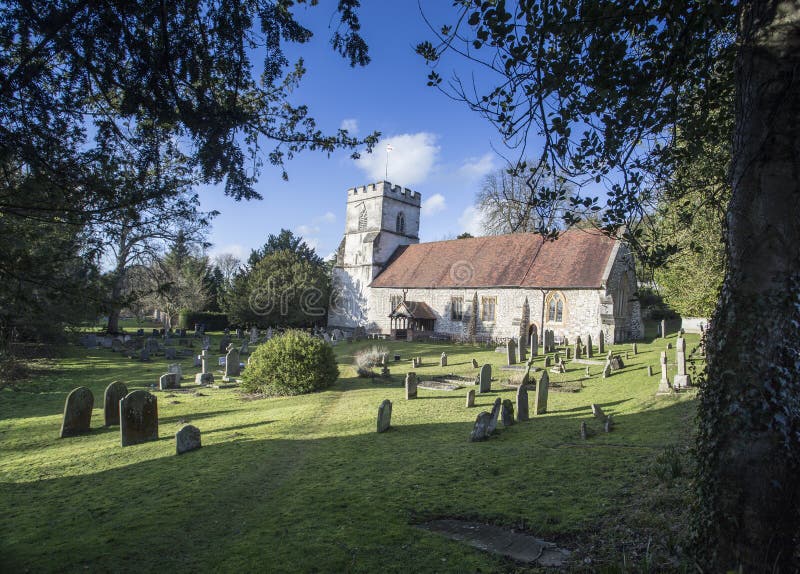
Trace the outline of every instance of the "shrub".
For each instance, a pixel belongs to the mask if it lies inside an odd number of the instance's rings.
[[[365,348],[357,352],[354,357],[354,361],[357,373],[359,377],[373,377],[377,374],[371,369],[380,364],[383,354],[388,352],[388,348],[381,346],[374,345],[370,348]]]
[[[251,355],[249,363],[242,376],[242,387],[244,391],[274,396],[288,396],[308,393],[326,388],[334,383],[339,373],[332,347],[320,339],[298,330],[289,330],[259,346]]]
[[[179,314],[178,327],[186,329],[194,329],[194,324],[204,324],[207,331],[221,331],[229,326],[228,314],[216,312],[194,312],[184,311]]]

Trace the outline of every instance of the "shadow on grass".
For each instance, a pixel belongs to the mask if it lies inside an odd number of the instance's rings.
[[[233,435],[224,442],[176,457],[172,440],[118,449],[118,457],[149,448],[155,458],[107,470],[37,481],[34,489],[30,483],[0,483],[0,528],[9,535],[0,542],[7,571],[141,571],[146,569],[178,572],[238,569],[243,564],[262,564],[265,541],[270,544],[270,568],[279,571],[345,571],[351,564],[353,548],[358,548],[358,571],[444,571],[475,570],[451,557],[446,567],[436,553],[420,551],[430,542],[410,525],[410,515],[460,514],[492,517],[492,522],[514,526],[522,515],[544,534],[574,529],[581,519],[601,519],[629,479],[631,469],[644,464],[671,439],[669,430],[692,409],[688,403],[674,403],[659,410],[616,415],[612,408],[625,400],[602,404],[614,415],[615,431],[580,441],[578,419],[592,421],[588,406],[549,414],[499,430],[496,437],[482,443],[469,443],[472,422],[402,424],[413,403],[396,402],[391,433],[375,434],[373,420],[364,420],[363,434],[307,439],[262,439]],[[502,559],[476,553],[449,540],[435,548],[488,561],[488,570],[504,570]],[[215,435],[273,423],[262,421],[207,431]],[[511,466],[500,462],[523,448],[532,453]],[[97,440],[116,440],[104,435],[118,432],[118,426],[97,431]],[[219,414],[211,411],[188,417],[194,420]],[[540,497],[541,505],[520,504]],[[587,416],[572,417],[567,414],[585,410]],[[553,515],[563,522],[548,525]],[[42,552],[42,540],[47,540],[48,552]],[[179,417],[160,419],[162,425]]]

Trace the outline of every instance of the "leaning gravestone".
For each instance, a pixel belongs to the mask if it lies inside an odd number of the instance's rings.
[[[517,344],[519,356],[519,362],[524,364],[527,360],[527,346],[525,341],[526,337],[520,336]]]
[[[377,432],[380,433],[387,431],[390,427],[391,423],[392,405],[391,401],[386,399],[379,405],[377,420]]]
[[[517,390],[516,397],[516,414],[517,420],[521,422],[529,420],[529,413],[528,392],[526,387],[523,383]]]
[[[491,364],[484,364],[481,369],[480,373],[479,386],[479,393],[486,393],[491,391]]]
[[[547,404],[549,388],[549,378],[547,371],[543,371],[540,379],[537,384],[534,414],[537,415],[545,414],[547,411]]]
[[[467,393],[466,400],[466,407],[469,408],[474,407],[475,403],[475,391],[474,389],[470,389]]]
[[[66,398],[60,437],[62,438],[76,436],[91,431],[90,425],[93,406],[93,395],[90,389],[86,387],[78,387],[70,392]]]
[[[107,386],[104,393],[104,426],[110,426],[119,425],[119,401],[128,394],[128,390],[125,384],[116,380]]]
[[[447,367],[447,355],[444,351],[441,355],[440,360],[440,367]]]
[[[488,431],[492,416],[490,413],[483,411],[477,416],[476,421],[469,440],[472,442],[477,442],[487,440],[490,434]]]
[[[504,426],[510,426],[514,424],[514,406],[510,399],[506,399],[502,401],[501,410],[501,419]]]
[[[513,339],[509,339],[507,346],[507,364],[512,365],[516,364],[516,345]]]
[[[240,375],[240,359],[239,352],[236,348],[231,348],[226,355],[224,378],[232,378]]]
[[[498,419],[499,419],[502,402],[498,396],[495,401],[491,413],[491,418],[488,425],[487,430],[487,434],[490,435],[494,433],[497,426]]]
[[[163,391],[164,390],[180,388],[180,384],[178,381],[177,376],[173,373],[168,373],[161,376],[159,380],[159,389]]]
[[[417,397],[418,391],[418,383],[416,375],[414,372],[408,372],[405,378],[405,389],[406,401]]]
[[[123,397],[119,404],[121,443],[123,447],[137,444],[149,441],[158,440],[158,421],[157,398],[149,392],[142,390],[136,390]]]
[[[605,338],[604,333],[601,329],[598,334],[598,340],[597,338],[598,347],[598,351],[601,355],[605,353],[605,344],[604,340]]]
[[[192,425],[187,424],[180,429],[176,434],[176,454],[178,455],[201,448],[201,434],[199,429]]]

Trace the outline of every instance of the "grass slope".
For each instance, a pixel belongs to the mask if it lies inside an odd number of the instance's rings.
[[[3,571],[292,571],[303,572],[516,571],[520,566],[413,527],[416,522],[438,516],[468,517],[524,529],[573,549],[594,539],[589,534],[599,525],[627,519],[638,502],[660,489],[650,470],[653,459],[669,445],[686,441],[693,426],[693,392],[666,398],[654,398],[659,379],[658,358],[665,341],[657,339],[630,358],[623,372],[603,380],[596,365],[580,393],[550,393],[548,414],[504,429],[488,443],[467,442],[476,414],[489,409],[496,397],[514,399],[514,391],[497,385],[509,373],[500,369],[505,355],[479,347],[415,343],[382,343],[404,360],[391,364],[391,380],[356,379],[351,356],[367,342],[336,347],[342,375],[332,390],[301,397],[249,400],[233,389],[194,389],[192,360],[182,360],[185,392],[158,392],[160,441],[120,448],[118,428],[102,429],[103,390],[112,380],[123,380],[131,390],[156,384],[168,361],[139,364],[106,350],[87,351],[73,346],[17,390],[0,390],[0,553]],[[477,396],[476,408],[465,409],[465,391],[437,392],[420,389],[419,399],[405,402],[402,381],[414,355],[425,357],[418,375],[451,373],[475,375],[470,359],[493,364],[493,392]],[[96,399],[90,435],[58,440],[64,401],[69,389],[88,385]],[[616,429],[581,442],[578,432],[582,419],[597,431],[601,425],[591,419],[590,403],[598,403],[615,419]],[[186,422],[201,428],[203,449],[175,457],[174,433]],[[377,407],[385,397],[393,401],[392,431],[379,435],[374,432]],[[571,366],[563,379],[584,379],[585,364]],[[437,356],[446,349],[450,367],[440,369]],[[647,515],[665,501],[663,497],[639,513]],[[646,365],[653,365],[654,376],[647,378]],[[660,508],[665,516],[676,509]]]

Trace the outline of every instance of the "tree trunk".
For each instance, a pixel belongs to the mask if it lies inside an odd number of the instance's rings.
[[[739,52],[736,71],[737,105],[732,171],[732,194],[727,223],[729,268],[709,335],[707,379],[701,383],[699,406],[697,501],[695,532],[700,565],[707,571],[723,571],[741,567],[746,572],[797,572],[796,544],[800,530],[800,328],[800,10],[797,0],[753,0],[742,5]]]
[[[121,311],[121,309],[115,306],[116,307],[111,308],[109,314],[106,332],[114,334],[119,332],[119,322]]]

